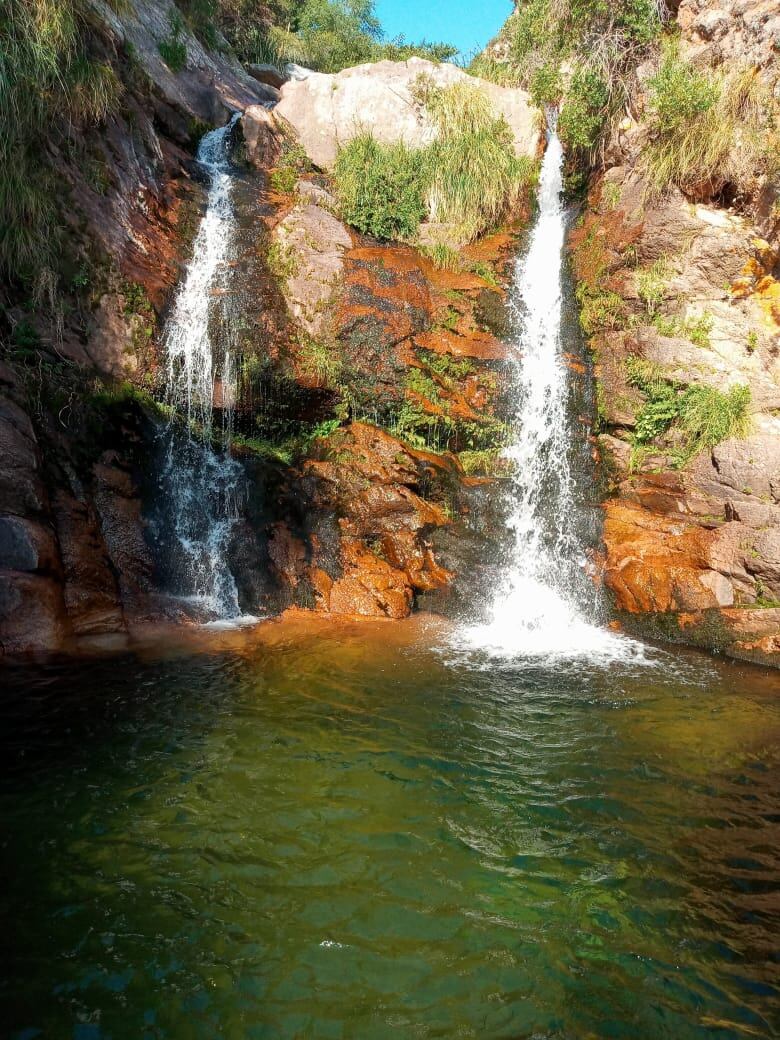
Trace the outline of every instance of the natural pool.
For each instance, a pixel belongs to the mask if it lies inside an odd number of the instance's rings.
[[[444,649],[453,635],[429,620],[406,624],[273,623],[249,633],[209,634],[196,645],[141,646],[134,655],[5,672],[2,763],[4,959],[0,1012],[4,1036],[86,1040],[253,1038],[632,1038],[775,1037],[780,1031],[777,940],[780,933],[780,684],[777,675],[680,651],[651,652],[652,664],[496,663]]]

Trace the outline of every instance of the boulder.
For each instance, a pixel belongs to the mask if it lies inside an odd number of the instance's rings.
[[[275,66],[265,63],[250,63],[245,66],[246,70],[251,77],[261,83],[272,87],[278,90],[282,87],[288,77]]]
[[[252,105],[247,108],[242,117],[242,127],[247,157],[252,164],[261,169],[267,169],[273,165],[277,158],[282,144],[282,133],[277,123],[268,109],[262,105]]]
[[[276,113],[293,126],[312,162],[324,169],[332,167],[339,147],[364,129],[370,130],[379,141],[389,144],[401,140],[410,146],[419,147],[429,143],[435,131],[422,106],[414,97],[414,86],[420,76],[429,77],[437,86],[447,86],[466,79],[471,80],[488,94],[497,115],[503,115],[511,129],[517,155],[535,156],[539,145],[538,112],[523,90],[502,87],[474,77],[449,64],[436,64],[417,57],[405,62],[384,61],[357,66],[335,74],[310,73],[303,79],[292,79],[283,85]]]

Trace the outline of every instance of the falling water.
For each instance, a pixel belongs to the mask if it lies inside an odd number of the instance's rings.
[[[218,334],[221,322],[220,291],[224,289],[226,266],[235,229],[228,140],[237,115],[225,126],[204,134],[196,156],[209,181],[207,207],[193,245],[193,254],[167,322],[164,339],[167,361],[166,400],[174,416],[168,431],[162,481],[169,532],[169,567],[176,592],[208,618],[237,618],[240,614],[237,587],[227,561],[228,546],[237,515],[241,468],[228,452],[235,390],[228,336]],[[213,429],[215,386],[219,381],[222,431]],[[215,433],[221,433],[221,447],[214,447]],[[184,432],[179,428],[178,418],[187,420]]]
[[[468,643],[501,655],[546,655],[575,656],[594,653],[614,657],[634,653],[638,645],[596,625],[599,613],[597,592],[586,572],[587,562],[580,534],[582,511],[572,470],[571,425],[568,414],[568,373],[562,351],[562,256],[567,217],[562,200],[563,149],[553,127],[542,166],[538,198],[539,212],[525,257],[517,262],[512,295],[516,333],[513,364],[516,401],[514,440],[506,454],[513,465],[511,517],[512,546],[504,580],[492,604],[488,621],[467,630]]]

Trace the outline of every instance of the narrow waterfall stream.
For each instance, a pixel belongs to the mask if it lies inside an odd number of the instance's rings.
[[[563,251],[567,216],[562,197],[563,150],[553,125],[541,170],[538,197],[538,214],[526,254],[517,261],[510,297],[515,331],[513,373],[516,407],[513,424],[514,439],[505,455],[513,464],[510,513],[511,547],[504,580],[493,601],[487,622],[471,627],[466,634],[471,645],[501,655],[546,655],[575,656],[594,653],[610,658],[639,653],[639,645],[598,626],[600,612],[597,591],[586,572],[587,563],[581,534],[583,509],[572,466],[573,425],[568,408],[569,389],[562,334],[563,298]]]
[[[161,481],[165,506],[171,581],[174,592],[189,603],[203,620],[238,619],[241,614],[236,583],[227,561],[227,548],[236,519],[242,470],[228,452],[235,392],[234,360],[230,351],[230,337],[222,333],[218,291],[225,288],[225,270],[235,229],[229,151],[230,134],[238,117],[237,113],[227,125],[204,134],[196,156],[209,181],[207,208],[193,244],[193,252],[165,330],[164,344],[167,357],[166,402],[174,411],[168,431]],[[220,384],[221,447],[214,447],[214,401],[216,380]],[[187,423],[184,432],[178,426],[181,418]]]

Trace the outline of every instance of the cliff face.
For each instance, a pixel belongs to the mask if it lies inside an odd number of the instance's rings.
[[[129,620],[157,615],[154,553],[145,537],[144,496],[150,482],[156,417],[142,389],[154,385],[159,317],[178,278],[200,213],[203,191],[195,175],[192,145],[207,126],[225,121],[233,108],[264,102],[276,95],[222,57],[209,55],[181,22],[179,34],[187,65],[175,75],[162,59],[159,44],[171,35],[174,5],[139,1],[117,12],[96,2],[89,47],[118,77],[120,100],[110,117],[96,126],[55,126],[46,142],[47,160],[58,185],[58,218],[64,225],[61,269],[46,276],[44,299],[31,300],[27,287],[4,288],[0,390],[0,639],[4,651],[59,648],[70,637],[123,632]]]
[[[463,250],[457,271],[440,269],[419,249],[367,240],[338,221],[327,181],[291,142],[289,123],[268,115],[280,92],[251,78],[223,52],[204,49],[173,4],[137,2],[119,13],[97,1],[91,46],[114,70],[121,84],[121,104],[99,125],[52,133],[48,158],[68,198],[61,210],[67,225],[56,303],[35,305],[20,288],[8,290],[0,368],[0,637],[4,651],[56,650],[94,639],[121,642],[134,625],[162,618],[187,620],[187,607],[168,595],[170,563],[160,531],[160,471],[167,416],[156,402],[165,397],[161,329],[203,211],[205,191],[194,155],[200,135],[238,111],[246,113],[234,133],[236,236],[225,299],[214,322],[237,343],[238,384],[229,393],[236,428],[231,451],[241,468],[238,512],[226,550],[244,612],[268,615],[293,605],[334,613],[405,617],[417,603],[446,609],[464,587],[492,577],[487,529],[502,531],[493,477],[503,432],[504,301],[500,281],[523,215],[512,232],[493,236]],[[519,151],[534,151],[536,137],[526,104],[510,98],[523,128]],[[162,56],[173,37],[184,63],[175,72]],[[214,384],[214,414],[224,413],[226,389]]]
[[[655,134],[648,112],[651,79],[658,65],[649,63],[638,71],[639,93],[606,147],[604,167],[594,177],[584,215],[571,235],[570,246],[585,327],[590,336],[599,394],[599,442],[610,489],[604,508],[604,579],[628,625],[759,661],[777,661],[780,650],[780,286],[777,281],[780,216],[776,165],[764,174],[756,167],[656,191],[650,183],[646,159]],[[722,76],[743,72],[762,104],[777,109],[780,20],[774,4],[759,2],[712,3],[684,0],[677,12],[681,58],[705,75]]]

